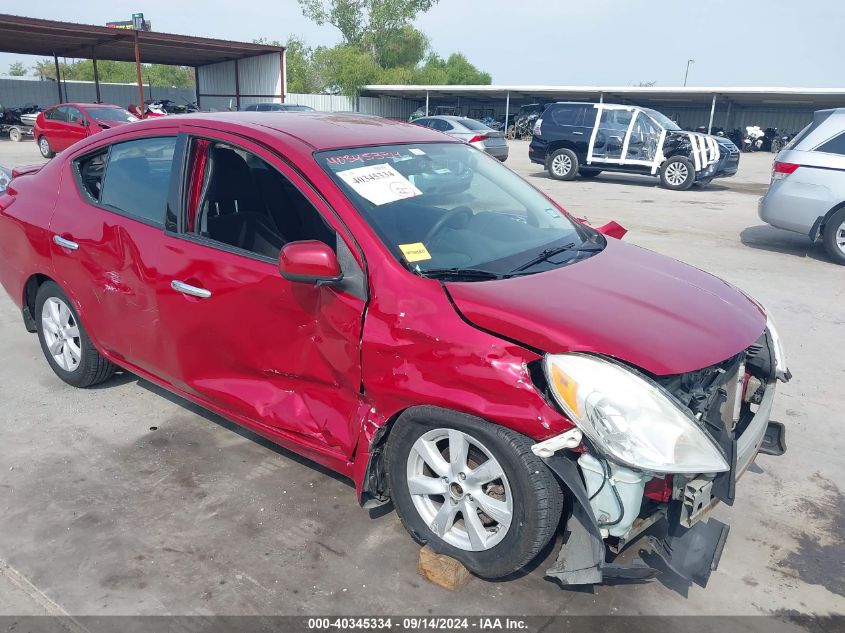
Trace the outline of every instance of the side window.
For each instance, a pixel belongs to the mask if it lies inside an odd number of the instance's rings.
[[[176,143],[176,137],[158,137],[130,141],[113,145],[110,152],[100,195],[100,204],[108,208],[149,223],[160,225],[164,224],[174,154]]]
[[[595,124],[597,108],[588,106],[584,113],[583,122],[580,124],[591,129]]]
[[[260,104],[252,108],[258,111],[266,111],[271,110],[269,106],[265,104]]]
[[[576,125],[580,106],[565,105],[567,106],[559,106],[554,109],[552,117],[555,124],[562,126],[571,126]]]
[[[815,149],[814,151],[843,155],[845,155],[845,133],[842,133],[837,136],[827,141]]]
[[[263,257],[277,259],[281,248],[291,241],[318,240],[336,248],[336,234],[305,196],[282,174],[261,158],[240,148],[221,143],[210,143],[199,139],[194,142],[195,151],[204,152],[205,168],[201,185],[201,194],[196,208],[188,211],[196,215],[195,220],[189,218],[188,225],[194,234]],[[195,160],[203,160],[198,155]]]
[[[93,154],[90,154],[74,161],[74,169],[78,187],[82,195],[90,202],[99,204],[102,191],[102,185],[108,153],[108,148],[104,148]]]
[[[436,130],[444,132],[453,129],[452,125],[446,121],[442,119],[430,119],[430,126]]]
[[[418,119],[412,122],[414,123],[414,124],[425,127],[431,127],[431,120],[429,119],[424,118],[422,119]]]
[[[72,107],[67,107],[66,114],[66,121],[75,125],[79,119],[84,120],[82,113],[78,108]]]
[[[620,110],[615,111],[616,118],[616,123],[619,128],[627,128],[631,121],[632,117],[632,113],[630,111]]]
[[[68,107],[62,106],[53,110],[53,115],[51,120],[58,122],[68,122]]]

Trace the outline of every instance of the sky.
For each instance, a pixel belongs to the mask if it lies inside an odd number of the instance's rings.
[[[606,85],[635,85],[641,82],[655,82],[659,86],[682,86],[688,58],[696,61],[690,67],[688,86],[845,87],[845,66],[842,62],[842,27],[845,22],[845,4],[840,0],[707,0],[579,0],[441,0],[433,9],[417,18],[415,25],[429,36],[432,49],[443,56],[459,51],[500,84]],[[136,0],[130,4],[119,0],[88,0],[76,3],[30,0],[1,9],[26,16],[94,24],[126,19],[134,12],[142,10],[156,31],[248,41],[261,37],[284,42],[293,33],[312,45],[334,45],[341,37],[332,26],[317,26],[304,18],[296,0]],[[38,58],[0,54],[0,75],[16,60],[31,67]]]

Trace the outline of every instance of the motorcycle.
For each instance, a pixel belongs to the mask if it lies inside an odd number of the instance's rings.
[[[765,132],[758,126],[746,126],[746,132],[742,142],[742,151],[749,152],[753,152],[760,151],[763,146],[763,140],[765,136]]]

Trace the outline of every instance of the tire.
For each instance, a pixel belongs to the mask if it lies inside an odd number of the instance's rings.
[[[554,179],[564,181],[572,180],[577,176],[579,168],[579,161],[577,156],[572,150],[564,148],[557,150],[550,155],[548,159],[547,168],[549,175]]]
[[[52,149],[50,145],[49,141],[46,137],[42,135],[38,140],[38,144],[39,150],[43,157],[49,159],[54,157],[55,153]]]
[[[34,317],[36,321],[38,337],[43,352],[49,364],[58,377],[70,385],[81,388],[89,387],[105,381],[114,374],[116,367],[110,362],[102,357],[93,345],[80,321],[76,310],[66,294],[53,281],[47,281],[41,285],[36,296]]]
[[[681,156],[673,156],[666,160],[661,167],[660,172],[660,179],[663,187],[672,190],[686,190],[690,188],[695,181],[695,172],[694,167],[691,161],[685,157]]]
[[[826,222],[823,233],[823,242],[825,249],[831,258],[837,263],[841,265],[845,265],[845,206],[833,214],[830,219]]]
[[[20,142],[22,139],[22,134],[20,129],[14,127],[9,130],[9,137],[12,142]]]
[[[579,174],[581,177],[590,179],[596,177],[602,173],[602,170],[585,168],[581,168],[579,171]]]
[[[403,414],[392,429],[387,446],[387,476],[393,502],[403,525],[418,543],[429,545],[434,551],[457,559],[476,575],[489,579],[501,578],[518,571],[533,559],[555,534],[561,517],[563,498],[561,487],[544,463],[530,451],[532,440],[509,429],[463,414],[433,407],[418,407]],[[460,447],[465,441],[468,448],[464,453],[468,457],[447,464],[452,454],[461,455],[461,450],[449,451],[450,446]],[[432,529],[439,517],[443,519],[442,535]],[[483,477],[475,481],[474,473],[487,473],[496,478]],[[464,512],[474,514],[474,521],[465,523]]]

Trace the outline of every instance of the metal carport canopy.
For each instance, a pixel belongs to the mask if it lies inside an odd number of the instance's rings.
[[[147,63],[200,67],[226,62],[242,60],[268,54],[278,54],[281,79],[281,94],[277,95],[284,101],[285,83],[284,57],[285,47],[155,32],[112,28],[108,27],[40,19],[4,14],[0,14],[0,52],[32,55],[53,56],[58,74],[58,57],[94,59],[94,70],[97,98],[99,102],[99,84],[96,65],[96,60],[126,61],[136,63],[140,98],[144,101],[140,64]],[[235,92],[232,96],[237,97],[240,106],[240,90],[237,84],[237,65],[235,71]],[[200,86],[197,80],[197,96],[200,97]],[[57,82],[59,86],[61,102],[61,82]]]
[[[361,96],[392,96],[425,101],[427,93],[431,99],[456,98],[479,100],[506,99],[509,93],[511,100],[526,100],[548,102],[556,101],[615,102],[633,102],[644,105],[651,103],[710,106],[714,95],[738,106],[804,106],[819,109],[845,106],[845,89],[837,88],[743,87],[642,87],[618,86],[500,85],[367,85],[360,90]]]

